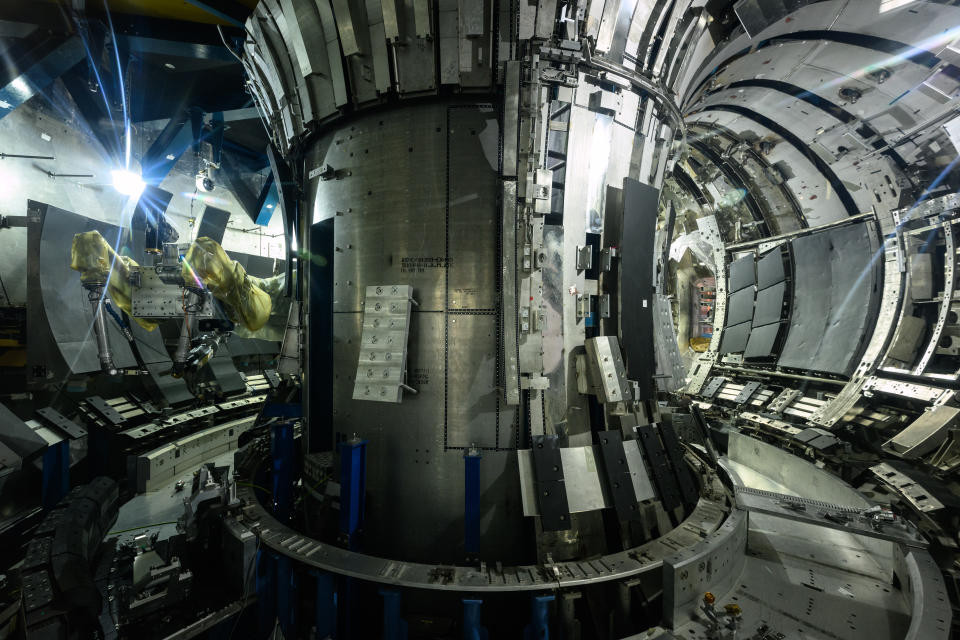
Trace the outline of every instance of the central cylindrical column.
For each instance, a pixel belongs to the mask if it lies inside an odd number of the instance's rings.
[[[394,558],[428,562],[453,562],[464,558],[464,452],[473,445],[483,451],[480,466],[480,557],[510,562],[524,560],[524,525],[516,457],[521,442],[515,406],[507,406],[499,389],[501,336],[499,166],[500,133],[495,109],[488,103],[459,101],[412,105],[361,116],[322,135],[306,154],[311,223],[334,218],[334,359],[333,424],[335,437],[367,439],[366,520],[364,541],[367,552]],[[411,285],[415,302],[410,322],[406,382],[417,394],[404,392],[400,404],[353,399],[363,325],[365,290],[371,285]]]

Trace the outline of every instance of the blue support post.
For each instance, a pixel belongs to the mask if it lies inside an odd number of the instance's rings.
[[[292,561],[289,556],[279,555],[275,559],[277,570],[277,589],[276,593],[277,603],[277,616],[282,633],[285,638],[297,638],[296,617],[297,599],[296,594],[297,576],[292,566]]]
[[[42,471],[42,505],[47,509],[54,507],[70,490],[70,474],[69,441],[65,439],[57,443],[49,445],[43,454]]]
[[[141,162],[143,179],[148,185],[159,186],[167,176],[184,152],[191,146],[193,139],[191,128],[186,127],[187,118],[185,114],[180,114],[170,119],[164,128],[145,153]]]
[[[272,218],[273,213],[279,202],[279,193],[272,174],[269,174],[258,197],[255,224],[262,226],[267,226]]]
[[[476,599],[463,599],[462,602],[464,607],[463,618],[463,636],[464,640],[488,640],[489,636],[488,630],[481,625],[481,612],[482,600]]]
[[[256,557],[256,580],[258,631],[257,637],[264,638],[272,632],[277,618],[276,599],[276,562],[272,553],[265,550],[259,550]]]
[[[337,595],[335,589],[335,580],[333,574],[323,571],[315,570],[310,573],[316,578],[315,621],[315,637],[319,640],[323,640],[336,638],[337,620]]]
[[[480,539],[480,461],[482,457],[480,450],[472,445],[464,456],[464,521],[465,525],[464,536],[465,553],[469,556],[479,555]]]
[[[351,440],[339,444],[341,460],[340,497],[340,532],[347,537],[348,545],[351,550],[356,550],[356,532],[362,527],[364,518],[365,490],[365,458],[367,441],[355,437]]]
[[[271,449],[273,470],[272,477],[273,509],[275,517],[282,522],[286,522],[289,518],[292,505],[294,466],[294,449],[293,424],[290,420],[273,424],[271,432]]]
[[[387,589],[380,589],[379,592],[383,597],[383,604],[384,608],[383,619],[383,640],[407,640],[408,634],[408,626],[406,621],[402,619],[401,612],[401,599],[399,591]]]
[[[549,604],[556,598],[552,595],[544,595],[538,596],[534,595],[531,599],[531,619],[524,631],[524,640],[549,640]]]

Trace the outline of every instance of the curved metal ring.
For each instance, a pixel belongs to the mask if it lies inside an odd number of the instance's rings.
[[[298,562],[329,572],[375,582],[413,588],[456,591],[485,592],[530,591],[581,586],[626,578],[661,568],[664,559],[687,547],[692,547],[720,528],[728,512],[729,490],[715,474],[709,478],[709,489],[681,525],[665,535],[639,546],[591,560],[560,562],[547,565],[529,565],[510,567],[490,567],[483,563],[477,566],[434,565],[387,559],[347,550],[304,535],[275,519],[261,504],[250,486],[238,483],[236,496],[245,502],[243,521],[265,546]],[[243,467],[237,465],[239,478],[248,481],[252,470],[264,463],[265,457],[248,459]]]

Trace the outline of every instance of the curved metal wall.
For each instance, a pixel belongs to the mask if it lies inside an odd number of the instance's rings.
[[[306,155],[307,171],[330,164],[338,177],[324,181],[317,174],[308,183],[312,222],[334,218],[334,431],[367,439],[367,500],[365,536],[369,552],[413,561],[452,561],[463,556],[464,454],[471,445],[482,449],[480,510],[488,527],[480,536],[484,557],[520,562],[523,527],[515,451],[522,440],[517,428],[517,407],[507,405],[498,390],[498,358],[500,337],[498,165],[499,128],[495,111],[486,103],[467,101],[414,105],[362,116],[323,135]],[[404,395],[402,403],[392,404],[352,399],[360,346],[366,286],[382,284],[411,284],[417,304],[411,316],[407,381],[418,393]]]

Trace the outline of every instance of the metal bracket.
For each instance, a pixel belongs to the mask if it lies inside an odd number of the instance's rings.
[[[576,259],[576,267],[578,271],[586,270],[591,268],[593,263],[593,245],[587,245],[585,246],[577,246]]]
[[[57,411],[52,407],[47,407],[36,410],[36,413],[44,424],[51,426],[67,434],[70,438],[77,439],[87,435],[87,431],[82,427]]]
[[[735,399],[735,403],[739,405],[747,403],[754,394],[759,390],[761,386],[760,382],[755,381],[751,381],[744,384],[743,388]]]
[[[699,395],[706,398],[713,398],[727,380],[725,377],[717,376],[709,379],[706,385],[702,390]]]
[[[571,529],[570,518],[560,450],[557,436],[534,436],[533,441],[532,454],[541,522],[542,528],[546,531],[559,531]]]

